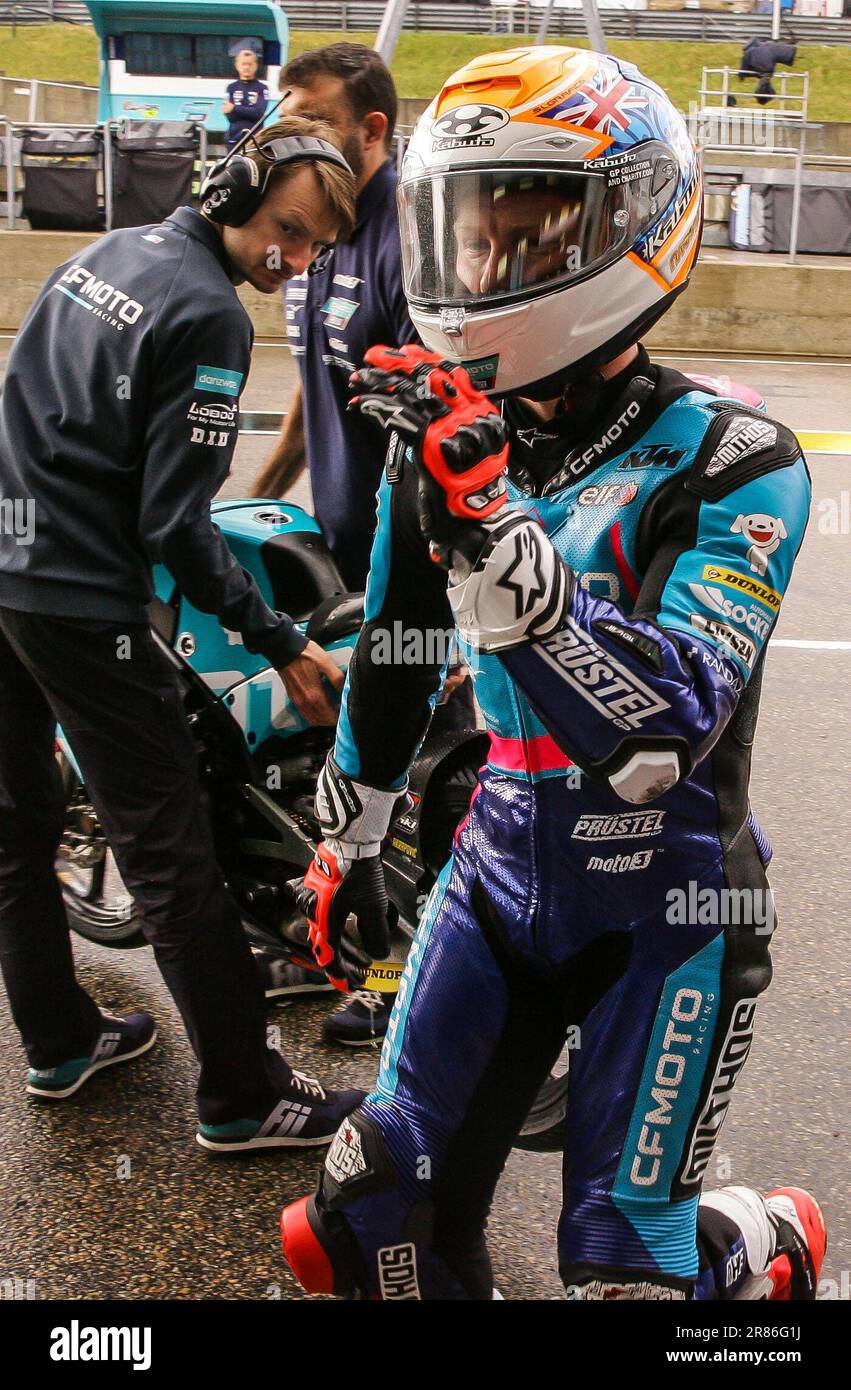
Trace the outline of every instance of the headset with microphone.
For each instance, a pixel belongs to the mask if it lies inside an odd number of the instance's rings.
[[[298,161],[324,161],[334,164],[352,174],[349,164],[334,144],[316,137],[295,135],[276,138],[261,145],[253,138],[270,114],[265,112],[263,117],[238,141],[224,159],[214,167],[202,186],[200,194],[200,210],[210,220],[220,225],[239,228],[258,211],[267,190],[270,178],[275,170]],[[250,140],[264,164],[246,156],[241,152]],[[271,110],[276,111],[288,95],[286,91]]]

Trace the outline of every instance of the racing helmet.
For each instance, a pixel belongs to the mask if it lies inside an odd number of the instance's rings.
[[[466,367],[477,387],[497,396],[519,392],[542,399],[556,396],[628,347],[660,317],[686,285],[698,251],[702,221],[700,164],[683,120],[667,96],[632,65],[609,56],[567,47],[522,47],[476,58],[451,76],[415,127],[401,170],[399,197],[404,285],[412,320],[425,346]]]

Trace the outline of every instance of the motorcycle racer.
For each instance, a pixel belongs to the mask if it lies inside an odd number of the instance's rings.
[[[361,637],[350,667],[335,745],[316,800],[326,837],[301,891],[318,959],[343,989],[345,914],[380,902],[378,851],[427,720],[440,671],[426,664],[377,669],[372,643],[397,620],[414,632],[457,625],[492,742],[467,818],[429,899],[400,986],[374,1093],[340,1126],[315,1195],[283,1211],[284,1254],[307,1290],[376,1298],[491,1298],[493,1281],[483,1233],[493,1190],[524,1116],[573,1025],[582,1037],[570,1064],[558,1267],[571,1298],[814,1298],[824,1248],[824,1226],[815,1200],[799,1189],[726,1188],[701,1199],[702,1180],[752,1038],[756,999],[769,983],[773,908],[765,870],[772,851],[748,803],[748,778],[765,650],[804,534],[811,492],[795,435],[754,408],[652,362],[637,340],[684,289],[699,246],[702,198],[698,164],[681,119],[662,92],[628,63],[553,46],[479,58],[451,78],[415,130],[399,188],[411,316],[427,348],[373,349],[353,381],[359,406],[392,429]]]

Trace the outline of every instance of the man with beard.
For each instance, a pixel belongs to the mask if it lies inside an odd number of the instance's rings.
[[[389,152],[396,120],[397,98],[390,72],[376,52],[359,44],[341,42],[297,56],[281,74],[281,90],[288,93],[280,113],[318,115],[338,131],[345,156],[356,177],[356,226],[349,240],[338,247],[322,273],[294,278],[285,293],[288,344],[298,361],[301,379],[272,456],[255,482],[254,496],[281,498],[308,466],[316,517],[349,590],[365,588],[376,515],[375,495],[379,484],[385,447],[379,425],[347,412],[349,378],[369,347],[382,342],[396,346],[417,341],[402,288],[400,240],[396,203],[397,176]]]

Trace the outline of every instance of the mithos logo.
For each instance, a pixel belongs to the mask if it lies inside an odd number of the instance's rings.
[[[627,730],[640,729],[645,721],[670,707],[668,703],[627,668],[594,642],[579,626],[573,618],[569,618],[567,628],[544,640],[537,647],[538,654],[568,684],[602,716],[620,728]]]
[[[703,1175],[730,1102],[733,1086],[750,1050],[753,1037],[753,1024],[756,1007],[756,999],[744,999],[737,1004],[719,1057],[706,1102],[698,1119],[687,1154],[681,1181],[688,1185],[698,1182]]]

